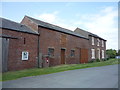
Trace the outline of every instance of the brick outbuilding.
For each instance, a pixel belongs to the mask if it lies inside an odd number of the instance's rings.
[[[88,49],[89,47],[88,42],[88,38],[85,37],[72,31],[58,26],[41,21],[27,16],[25,16],[21,23],[24,24],[30,28],[36,31],[40,34],[39,39],[39,53],[40,67],[45,66],[44,64],[47,63],[43,60],[45,59],[41,59],[42,57],[40,56],[44,56],[43,57],[47,55],[49,56],[49,66],[53,66],[63,64],[70,64],[87,63],[88,61]]]
[[[19,70],[28,68],[32,68],[37,66],[37,58],[36,58],[38,55],[38,46],[37,48],[38,42],[37,43],[39,34],[36,32],[32,30],[26,26],[22,24],[17,23],[6,19],[0,18],[0,21],[2,21],[2,26],[0,26],[0,31],[2,31],[2,33],[0,35],[0,39],[2,39],[2,66],[3,71]],[[25,59],[23,54],[28,54],[28,58],[26,55],[27,58]]]

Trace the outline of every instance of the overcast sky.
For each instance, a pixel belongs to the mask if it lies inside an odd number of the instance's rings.
[[[20,22],[24,16],[25,15],[48,22],[71,30],[73,31],[78,27],[85,30],[93,33],[98,35],[103,38],[107,40],[107,49],[118,49],[118,3],[116,2],[77,2],[38,2],[6,2],[2,3],[2,13],[1,17],[2,17],[18,22]]]

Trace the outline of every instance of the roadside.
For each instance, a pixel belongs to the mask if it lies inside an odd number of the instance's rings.
[[[118,88],[118,66],[117,64],[115,65],[111,65],[99,67],[94,67],[82,69],[71,70],[62,72],[55,73],[43,75],[34,76],[30,77],[26,77],[20,78],[16,80],[5,81],[3,82],[2,83],[3,88]]]
[[[110,60],[98,62],[95,62],[83,64],[71,64],[55,66],[56,67],[41,68],[27,69],[18,71],[14,71],[6,72],[2,74],[2,81],[12,80],[17,79],[23,77],[34,76],[47,74],[59,72],[71,70],[78,69],[88,68],[93,67],[98,67],[103,66],[116,64],[120,63],[120,58],[119,60],[117,59],[110,59]]]

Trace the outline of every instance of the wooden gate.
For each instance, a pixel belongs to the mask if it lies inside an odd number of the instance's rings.
[[[9,43],[9,39],[7,38],[2,38],[2,72],[6,72],[8,69],[7,65],[8,59],[8,53]]]
[[[61,49],[61,64],[65,64],[65,49]]]
[[[80,49],[80,63],[87,63],[88,61],[88,49]]]

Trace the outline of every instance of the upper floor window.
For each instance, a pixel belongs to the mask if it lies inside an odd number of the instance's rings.
[[[102,39],[102,47],[104,47],[104,41]]]
[[[92,37],[92,45],[94,45],[94,37]]]
[[[75,55],[75,50],[71,50],[71,55],[69,56],[74,57]]]
[[[54,48],[48,48],[48,55],[51,57],[55,56],[54,55]]]
[[[95,59],[95,49],[91,49],[92,55],[92,57],[90,58]]]
[[[26,44],[26,38],[24,38],[24,44]]]
[[[97,46],[100,46],[100,41],[101,40],[97,39]]]

